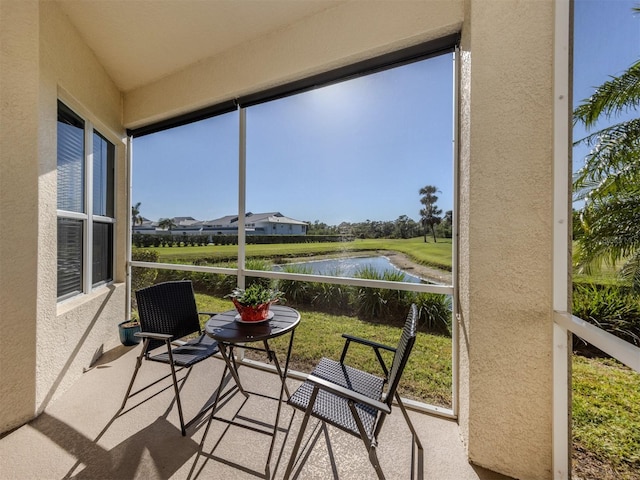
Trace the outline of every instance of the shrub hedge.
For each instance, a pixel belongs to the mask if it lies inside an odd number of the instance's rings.
[[[158,270],[154,269],[137,267],[132,267],[131,276],[131,286],[132,292],[154,284],[158,274]],[[157,262],[159,257],[158,253],[154,251],[145,249],[132,249],[132,261]]]
[[[447,334],[451,331],[451,297],[444,295],[340,285],[330,283],[281,280],[273,282],[263,278],[247,277],[246,286],[256,283],[273,286],[282,291],[288,304],[293,306],[310,307],[322,312],[348,314],[365,319],[387,322],[402,322],[404,314],[412,302],[419,306],[422,330]],[[575,282],[573,288],[573,314],[633,344],[640,346],[640,298],[629,287],[618,285],[605,285]],[[134,291],[157,282],[185,279],[191,280],[197,292],[220,296],[228,294],[236,285],[236,276],[220,274],[139,268],[132,268],[132,287]],[[362,278],[390,281],[402,281],[404,275],[400,273],[387,273],[381,274],[369,269],[364,269],[355,276]],[[132,249],[132,260],[155,262],[159,259],[157,252],[144,249]],[[246,265],[249,270],[271,270],[270,261],[259,259],[248,259]],[[307,274],[311,273],[308,268],[297,265],[284,266],[285,272]],[[585,343],[577,338],[573,345],[578,350],[585,350]],[[218,266],[237,268],[237,263],[229,262]],[[200,259],[193,263],[201,265],[213,264]]]
[[[604,285],[593,283],[574,283],[573,292],[572,310],[573,314],[635,345],[640,347],[640,296],[632,291],[630,287],[622,285]],[[580,341],[575,345],[580,350]]]
[[[161,234],[144,234],[136,233],[132,235],[132,244],[138,248],[161,247],[204,246],[209,244],[218,245],[238,245],[238,235],[213,235]],[[246,244],[280,244],[303,243],[336,242],[349,242],[354,240],[354,235],[246,235]]]

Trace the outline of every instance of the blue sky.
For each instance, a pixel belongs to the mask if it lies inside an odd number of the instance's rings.
[[[444,211],[452,208],[452,123],[453,54],[434,58],[247,108],[247,187],[246,210],[254,212],[278,211],[295,219],[337,224],[343,221],[394,220],[403,214],[417,220],[420,209],[418,189],[426,185],[436,185],[441,192],[438,204]],[[238,112],[233,112],[219,117],[137,139],[134,143],[133,201],[141,203],[141,215],[154,220],[161,217],[188,216],[208,220],[237,212],[238,172]]]
[[[277,211],[300,220],[337,224],[343,221],[393,220],[404,214],[417,221],[420,207],[418,190],[425,185],[435,185],[440,191],[438,205],[444,212],[453,206],[452,183],[452,110],[453,58],[450,54],[248,108],[247,113],[247,212]],[[161,217],[190,216],[205,221],[237,212],[238,170],[238,112],[228,114],[175,129],[139,138],[134,140],[133,203],[141,202],[140,214],[155,221]],[[623,0],[575,0],[574,99],[575,106],[611,75],[617,75],[638,59],[640,46],[640,18],[634,17],[630,9],[638,2]],[[574,149],[574,165],[578,168],[587,150],[582,147]],[[574,133],[575,140],[585,135],[579,127]]]

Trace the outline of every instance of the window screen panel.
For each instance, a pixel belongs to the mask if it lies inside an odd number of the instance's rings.
[[[107,223],[102,223],[94,222],[93,227],[93,245],[92,276],[92,284],[94,285],[112,280],[113,234],[113,224]]]
[[[72,294],[82,292],[83,278],[82,272],[83,270],[83,221],[74,219],[62,218],[58,218],[57,225],[58,259],[57,274],[57,292],[58,298]]]
[[[57,146],[57,209],[84,213],[84,121],[77,116],[62,103],[58,101]]]

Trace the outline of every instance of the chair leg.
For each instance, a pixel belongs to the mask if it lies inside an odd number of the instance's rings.
[[[178,409],[179,417],[181,428],[181,432],[182,436],[186,436],[186,430],[183,415],[179,392],[179,390],[173,357],[171,347],[170,341],[167,341],[168,352],[169,362],[171,369],[172,378],[174,387],[175,397]]]
[[[316,386],[313,391],[311,396],[303,418],[302,422],[300,426],[298,435],[295,442],[283,479],[284,480],[288,480],[292,472],[296,459],[297,454],[313,408],[317,395],[320,389]]]
[[[370,439],[365,429],[361,419],[357,411],[354,401],[350,400],[348,402],[349,408],[358,428],[360,436],[367,449],[369,455],[369,459],[377,474],[379,480],[385,480],[384,474],[379,463],[376,451],[376,445],[377,431],[374,435],[374,439]],[[383,419],[378,422],[381,424]]]
[[[123,400],[120,410],[121,411],[124,409],[132,389],[136,377],[139,369],[141,367],[143,356],[144,358],[144,352],[146,352],[148,343],[149,343],[149,339],[147,337],[144,341],[143,347],[141,353],[137,358],[135,368],[126,393]]]
[[[423,447],[421,443],[418,435],[412,423],[404,405],[399,394],[396,391],[395,397],[402,412],[406,422],[411,432],[412,436],[412,442],[414,446],[417,446],[418,452],[417,466],[418,474],[418,480],[424,480],[424,456]],[[412,455],[412,466],[411,464],[412,471],[411,478],[413,478],[413,452]]]
[[[384,474],[380,466],[376,450],[375,444],[371,444],[369,448],[369,459],[376,472],[378,476],[379,480],[385,480]]]

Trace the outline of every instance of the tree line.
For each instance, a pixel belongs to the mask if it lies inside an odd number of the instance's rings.
[[[435,186],[427,185],[419,190],[421,209],[419,210],[420,218],[418,222],[406,215],[400,215],[396,220],[386,221],[366,220],[362,222],[342,222],[337,225],[329,225],[319,220],[307,221],[307,235],[316,236],[329,236],[365,239],[377,239],[381,238],[398,239],[406,239],[422,236],[427,243],[427,235],[431,234],[435,243],[438,238],[451,238],[452,234],[453,213],[450,209],[441,217],[442,210],[437,207],[438,196],[435,194],[439,192]],[[141,203],[139,202],[132,206],[132,225],[141,223],[140,207]],[[163,218],[158,223],[159,227],[171,231],[175,225],[171,219]]]
[[[366,220],[362,222],[343,222],[338,225],[329,225],[319,220],[308,221],[307,235],[350,235],[356,238],[364,239],[371,238],[376,239],[380,238],[405,239],[423,236],[426,243],[429,233],[433,238],[435,243],[438,238],[451,238],[452,234],[453,213],[450,209],[441,217],[442,211],[437,205],[438,197],[435,193],[439,193],[436,186],[428,185],[419,190],[420,200],[422,207],[419,211],[420,218],[417,222],[407,215],[400,215],[396,220],[386,221]]]

